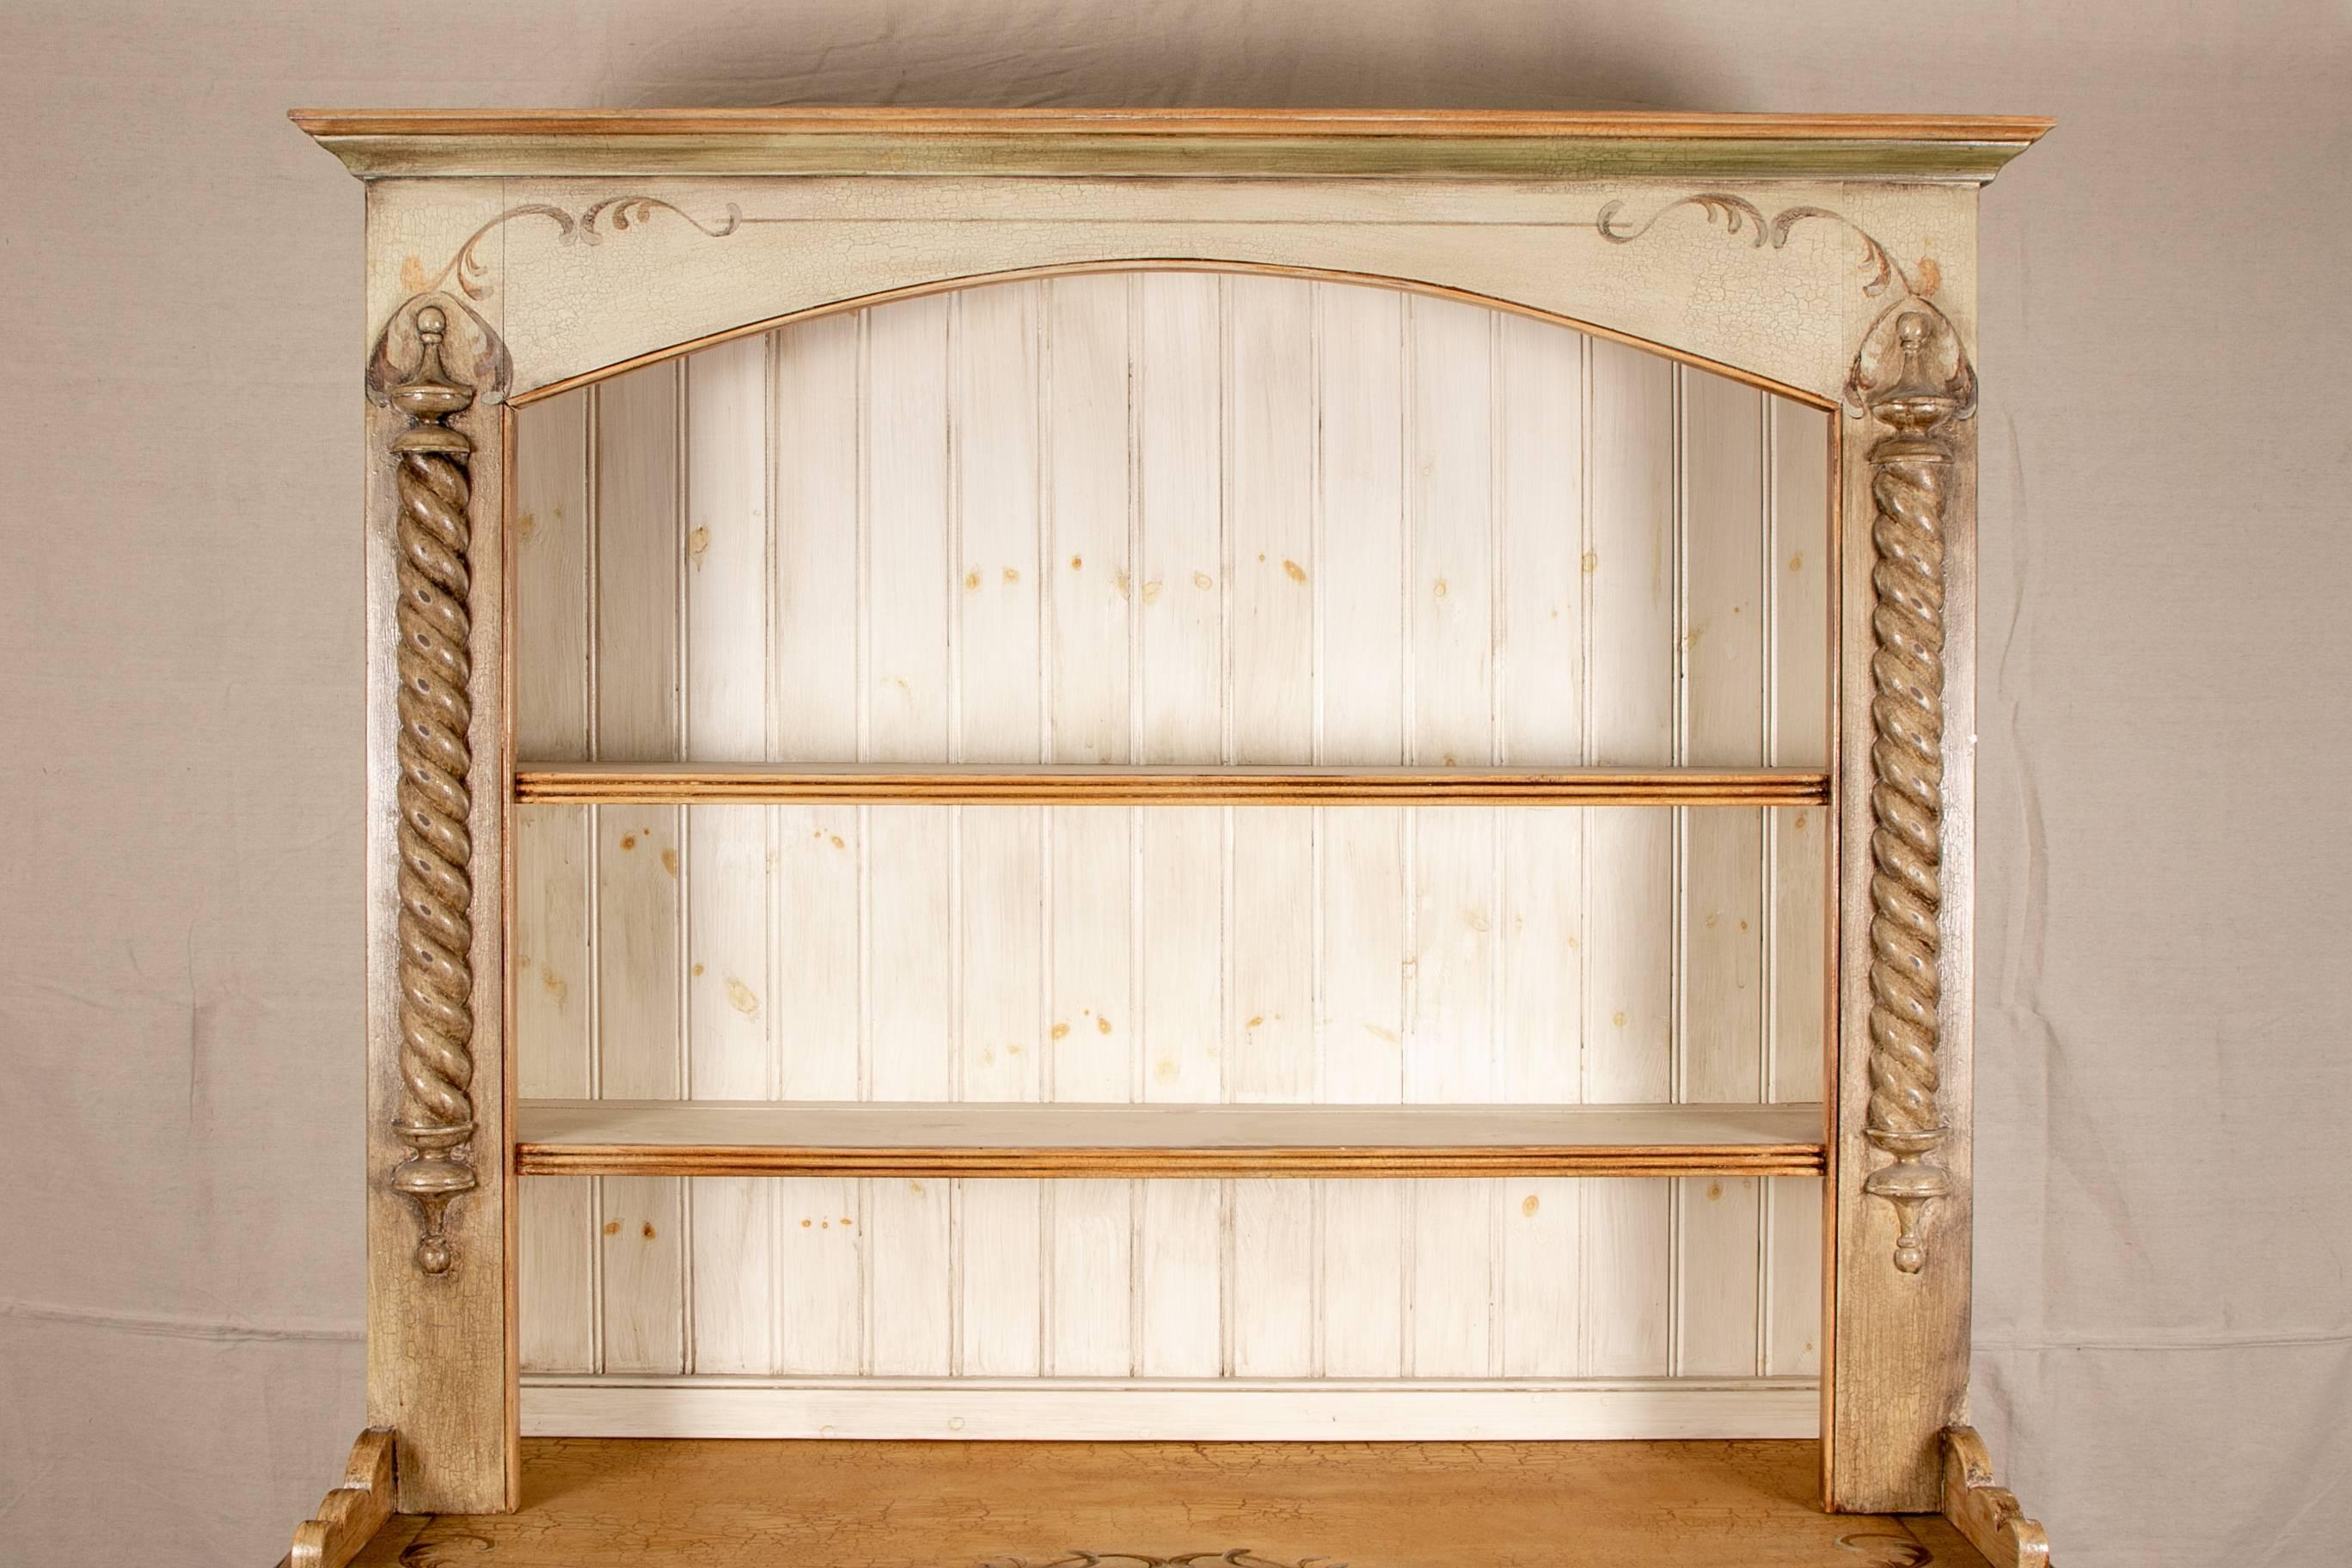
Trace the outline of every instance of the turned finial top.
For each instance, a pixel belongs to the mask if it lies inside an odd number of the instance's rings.
[[[445,334],[446,325],[446,317],[441,309],[436,306],[426,305],[417,310],[415,318],[416,330],[428,344]]]

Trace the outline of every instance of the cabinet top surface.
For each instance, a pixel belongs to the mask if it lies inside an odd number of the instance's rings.
[[[1663,177],[1870,179],[1981,184],[2052,127],[2049,120],[2024,116],[1814,115],[1371,110],[779,108],[773,109],[294,110],[289,117],[362,178],[558,176],[617,174],[900,175],[1491,178],[1511,180]]]

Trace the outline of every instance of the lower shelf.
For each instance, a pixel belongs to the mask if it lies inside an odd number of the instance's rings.
[[[1820,1105],[1338,1106],[539,1100],[523,1100],[517,1119],[517,1166],[521,1174],[928,1176],[1097,1178],[1811,1175],[1825,1168]]]
[[[1733,1441],[1569,1444],[1131,1445],[660,1441],[563,1438],[523,1442],[522,1510],[509,1516],[395,1516],[355,1561],[366,1568],[611,1568],[672,1563],[726,1568],[823,1563],[827,1568],[1978,1568],[1985,1561],[1938,1516],[1826,1515],[1818,1510],[1819,1446],[1810,1442]]]

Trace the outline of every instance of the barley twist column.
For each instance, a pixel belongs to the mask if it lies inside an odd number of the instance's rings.
[[[417,1205],[424,1226],[415,1261],[428,1275],[445,1274],[454,1257],[443,1226],[448,1205],[478,1185],[470,1155],[473,1014],[470,749],[469,438],[444,422],[472,405],[474,391],[452,383],[441,359],[446,314],[426,304],[414,317],[423,351],[415,374],[389,391],[390,402],[416,423],[393,442],[398,499],[396,527],[398,720],[399,985],[404,1093],[395,1132],[413,1151],[392,1172],[392,1187]]]
[[[1904,1273],[1918,1273],[1927,1258],[1920,1221],[1928,1205],[1952,1193],[1951,1176],[1933,1158],[1948,1136],[1937,1101],[1941,874],[1945,509],[1955,453],[1939,431],[1962,406],[1957,387],[1937,383],[1927,365],[1931,322],[1912,312],[1896,322],[1902,369],[1893,383],[1867,398],[1870,414],[1895,430],[1869,454],[1874,507],[1872,792],[1869,1058],[1870,1095],[1865,1139],[1894,1160],[1866,1177],[1864,1190],[1894,1204],[1901,1227],[1893,1260]]]

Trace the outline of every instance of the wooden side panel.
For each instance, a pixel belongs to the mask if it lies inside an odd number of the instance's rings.
[[[1950,447],[1941,519],[1944,548],[1942,764],[1937,1100],[1948,1131],[1935,1156],[1952,1187],[1927,1214],[1927,1255],[1919,1273],[1902,1273],[1893,1260],[1898,1226],[1892,1205],[1863,1190],[1868,1173],[1887,1161],[1863,1136],[1870,1089],[1870,878],[1856,872],[1855,858],[1870,854],[1874,521],[1870,445],[1888,432],[1874,421],[1845,432],[1839,476],[1843,510],[1840,712],[1841,886],[1837,1075],[1831,1142],[1833,1378],[1825,1399],[1824,1436],[1829,1502],[1839,1510],[1930,1510],[1939,1506],[1942,1432],[1965,1415],[1969,1341],[1971,1214],[1972,804],[1975,668],[1975,425],[1953,425],[1942,434]]]

